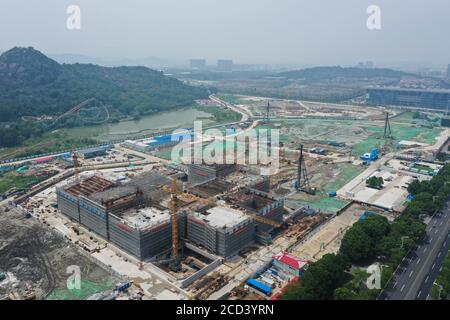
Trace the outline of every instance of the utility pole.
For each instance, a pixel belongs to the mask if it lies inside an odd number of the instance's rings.
[[[389,113],[387,110],[385,116],[385,120],[384,133],[383,138],[387,139],[391,139],[392,137],[391,129],[389,119]]]
[[[297,183],[297,190],[306,192],[307,193],[312,194],[313,190],[311,189],[307,173],[306,164],[304,160],[303,151],[303,145],[301,145],[300,148],[300,153],[298,161]]]

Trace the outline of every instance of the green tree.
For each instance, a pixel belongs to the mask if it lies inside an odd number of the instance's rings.
[[[354,291],[349,288],[345,287],[341,287],[334,290],[334,299],[337,300],[355,300],[358,296]]]
[[[377,251],[377,247],[382,239],[389,233],[390,229],[388,220],[384,217],[377,215],[371,216],[364,220],[356,222],[346,233],[341,243],[340,252],[351,262],[357,264],[366,263],[372,261],[378,253]]]
[[[354,226],[349,230],[347,231],[341,243],[340,253],[346,257],[350,262],[358,264],[367,262],[374,258],[376,252],[373,246],[372,240],[369,235],[364,232],[363,228],[358,226]]]
[[[373,188],[380,189],[383,187],[384,181],[382,177],[379,177],[373,176],[366,180],[366,185],[369,187]]]
[[[319,260],[311,264],[305,274],[301,281],[288,286],[283,294],[282,293],[281,299],[290,300],[321,300],[332,299],[335,289],[344,283],[346,277],[345,272],[349,265],[342,255],[326,254]]]

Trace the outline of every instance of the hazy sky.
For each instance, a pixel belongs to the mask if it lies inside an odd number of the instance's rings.
[[[237,63],[353,64],[359,61],[372,60],[378,64],[406,62],[421,64],[442,65],[450,63],[450,0],[70,0],[0,0],[0,50],[5,50],[17,45],[32,46],[46,53],[58,54],[70,53],[115,59],[152,56],[182,60],[203,57],[211,63],[220,58],[231,58]],[[66,28],[66,9],[71,3],[81,7],[81,30],[71,31]],[[381,7],[381,30],[369,31],[366,26],[366,9],[371,3]]]

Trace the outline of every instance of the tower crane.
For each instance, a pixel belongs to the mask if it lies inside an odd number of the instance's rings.
[[[74,151],[72,155],[73,166],[73,170],[76,180],[78,181],[80,177],[79,178],[80,169],[79,171],[80,164],[80,160],[79,162],[80,154],[79,156],[78,152]]]
[[[178,232],[177,209],[177,179],[175,175],[172,179],[171,201],[172,217],[172,257],[173,261],[170,267],[172,270],[177,271],[180,269],[180,261],[179,256],[178,239],[179,241]]]

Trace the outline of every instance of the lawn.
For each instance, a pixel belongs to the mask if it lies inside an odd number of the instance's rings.
[[[394,138],[394,145],[403,140],[411,140],[432,145],[436,142],[435,138],[439,135],[442,130],[441,128],[428,128],[413,126],[405,124],[398,124],[394,125],[391,125],[392,134]],[[368,127],[367,130],[371,132],[371,136],[358,143],[353,146],[352,151],[353,155],[360,155],[367,152],[370,152],[371,149],[375,147],[380,147],[385,144],[382,138],[384,131],[384,127]]]
[[[213,115],[215,124],[229,123],[236,122],[241,120],[241,114],[234,111],[230,109],[222,109],[221,107],[209,106],[195,106],[195,109],[201,111],[208,113]]]
[[[338,173],[336,177],[335,177],[328,183],[323,188],[326,193],[337,191],[350,181],[361,173],[365,169],[351,164],[337,164]]]
[[[9,172],[5,173],[0,173],[0,194],[2,194],[14,187],[18,189],[25,189],[30,187],[50,177],[48,176],[36,176],[30,175],[30,176],[18,174],[15,172]]]

